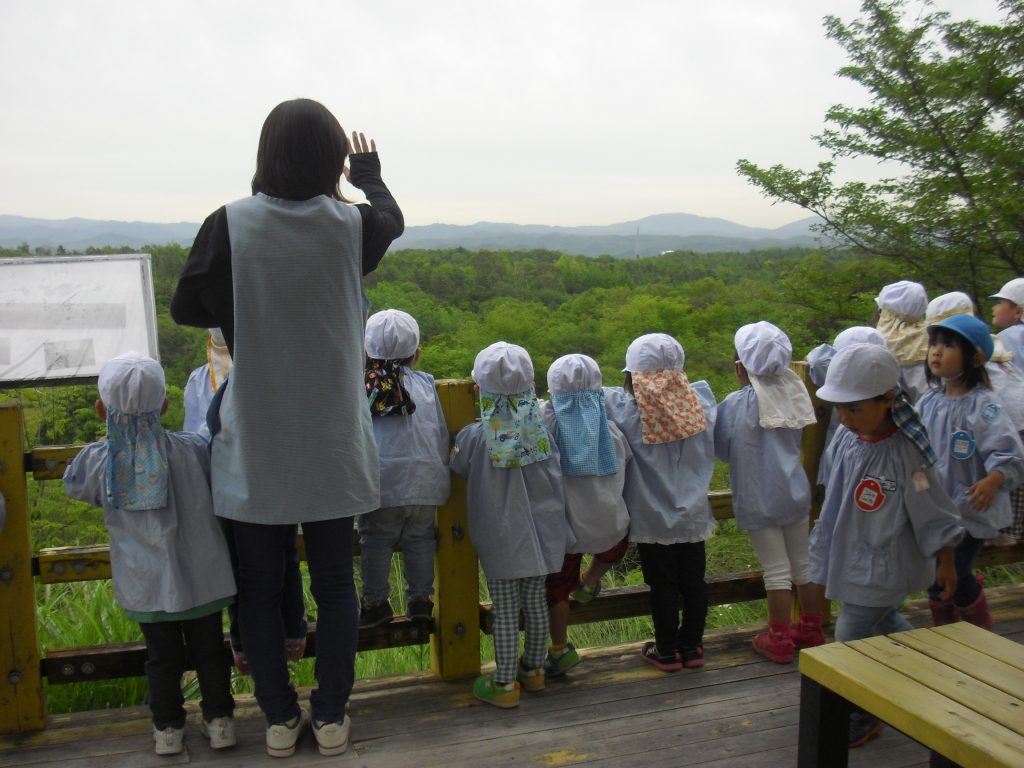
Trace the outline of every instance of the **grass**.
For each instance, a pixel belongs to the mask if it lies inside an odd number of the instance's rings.
[[[133,641],[142,639],[138,625],[125,619],[121,610],[115,605],[110,581],[87,582],[39,586],[37,602],[41,649]],[[53,713],[145,704],[146,686],[143,677],[89,683],[46,685],[47,711]],[[729,521],[723,521],[707,546],[709,575],[751,570],[759,567],[748,536]],[[581,648],[639,642],[653,637],[652,621],[647,616],[569,626],[570,641]],[[360,652],[355,662],[358,679],[427,670],[431,667],[429,645]],[[708,629],[766,621],[765,600],[710,607],[707,623]],[[632,547],[624,560],[605,575],[605,587],[636,585],[644,582]],[[988,587],[1024,581],[1024,562],[985,570]],[[398,614],[404,610],[404,597],[400,588],[404,583],[400,557],[394,557],[392,572],[392,604]],[[313,658],[291,663],[293,681],[300,686],[314,685]],[[481,635],[481,661],[493,661],[493,645],[489,635]],[[183,683],[186,698],[199,698],[195,677],[189,674]],[[251,692],[251,678],[233,675],[234,692]],[[306,576],[306,603],[315,619],[315,604],[309,592]],[[487,600],[486,582],[480,574],[480,599]]]

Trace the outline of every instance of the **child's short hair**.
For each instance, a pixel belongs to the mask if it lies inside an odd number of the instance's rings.
[[[979,351],[977,347],[964,336],[948,327],[940,325],[931,325],[927,330],[930,345],[941,344],[958,348],[961,352],[964,366],[963,382],[971,389],[979,385],[991,389],[991,383],[984,364],[974,365]],[[942,380],[932,372],[930,366],[926,366],[926,378],[929,385],[936,385]]]

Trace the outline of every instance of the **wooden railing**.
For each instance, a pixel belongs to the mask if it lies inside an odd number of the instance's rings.
[[[0,536],[0,708],[0,733],[31,731],[44,728],[43,678],[50,684],[91,681],[144,675],[145,648],[142,642],[55,649],[40,653],[36,625],[36,580],[45,584],[110,578],[109,546],[51,548],[33,555],[27,504],[27,474],[37,480],[58,479],[82,446],[41,447],[24,454],[23,415],[19,405],[0,405],[0,491],[6,500],[7,522]],[[359,649],[364,650],[430,643],[432,670],[445,680],[476,675],[480,669],[480,631],[491,631],[490,606],[480,604],[477,556],[468,537],[465,480],[453,475],[449,502],[438,509],[434,620],[427,626],[399,618],[384,626],[360,630]],[[650,615],[647,587],[606,588],[595,601],[573,607],[569,623],[574,624]],[[761,571],[708,576],[709,601],[712,606],[765,598]],[[471,381],[439,381],[437,388],[451,435],[477,418]],[[804,468],[813,482],[824,443],[829,410],[815,401],[820,423],[804,430],[802,447]],[[1024,546],[984,550],[978,565],[990,565],[1024,560]],[[708,495],[716,519],[732,518],[731,495],[725,491]],[[307,655],[315,655],[316,625],[310,627]],[[798,363],[794,367],[806,378],[806,367]]]

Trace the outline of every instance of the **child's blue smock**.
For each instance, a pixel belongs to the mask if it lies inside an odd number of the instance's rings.
[[[1009,526],[1012,521],[1010,493],[1024,478],[1024,448],[1014,426],[991,390],[983,387],[976,387],[962,397],[947,397],[941,388],[932,388],[917,402],[917,409],[928,431],[937,459],[936,466],[946,491],[959,509],[968,532],[975,538],[986,539],[996,537],[1000,529]],[[987,510],[981,512],[972,511],[968,500],[968,488],[994,470],[1003,473],[1004,481]]]
[[[870,607],[896,606],[909,593],[922,590],[935,581],[935,554],[944,547],[956,545],[963,535],[959,512],[944,490],[935,467],[924,468],[923,456],[914,443],[898,431],[879,441],[862,440],[844,426],[838,430],[829,451],[830,476],[821,513],[810,535],[808,576],[812,582],[825,585],[827,598]]]
[[[169,476],[168,506],[162,510],[127,511],[109,506],[106,493],[105,474],[109,446],[105,440],[86,446],[69,465],[62,479],[68,496],[102,508],[110,537],[110,557],[115,599],[129,613],[179,613],[233,596],[236,590],[227,545],[219,522],[214,515],[210,490],[209,445],[194,433],[165,433]]]
[[[546,575],[560,570],[564,556],[573,542],[566,518],[558,450],[553,437],[548,432],[552,453],[548,459],[517,468],[492,467],[480,421],[459,430],[451,457],[450,469],[467,480],[468,532],[489,580],[508,580]]]
[[[754,530],[786,526],[807,518],[810,510],[810,486],[800,460],[801,429],[780,428],[767,430],[760,426],[757,398],[752,386],[748,385],[738,391],[731,393],[718,407],[714,432],[714,447],[717,458],[729,464],[733,511],[737,529]]]
[[[599,476],[562,476],[567,520],[576,543],[567,550],[572,553],[601,553],[610,549],[625,537],[629,529],[629,515],[623,496],[627,464],[632,458],[632,452],[626,439],[614,423],[608,423],[619,469],[615,474]],[[554,438],[557,446],[558,423],[550,403],[545,401],[542,411],[548,431]]]
[[[208,363],[193,370],[190,374],[184,389],[184,418],[183,431],[199,433],[209,440],[210,436],[206,420],[207,413],[214,394],[209,369]]]
[[[1024,372],[1024,324],[1017,323],[1001,331],[997,335],[1002,342],[1004,347],[1013,357],[1012,363]]]
[[[985,366],[995,395],[1004,408],[1014,427],[1019,433],[1024,431],[1024,372],[1011,361],[1000,362],[990,361]]]
[[[625,436],[633,453],[633,460],[628,464],[623,494],[630,517],[630,540],[635,542],[666,544],[704,541],[712,535],[716,524],[707,496],[715,461],[713,437],[717,409],[712,391],[706,381],[690,383],[705,413],[707,427],[705,431],[682,440],[658,444],[645,444],[642,439],[642,426],[635,398],[620,388],[604,388],[606,409],[609,420],[617,425]]]
[[[437,396],[434,379],[430,374],[405,367],[401,369],[402,382],[416,406],[413,414],[373,417],[372,422],[380,463],[380,507],[419,506],[439,506],[447,500],[450,490],[450,475],[447,465],[449,450],[449,436],[441,405]]]

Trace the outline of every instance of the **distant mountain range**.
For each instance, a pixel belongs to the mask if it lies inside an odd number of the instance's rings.
[[[437,224],[407,227],[402,237],[393,244],[392,251],[410,248],[433,249],[463,247],[468,249],[515,250],[545,249],[590,256],[605,255],[624,258],[655,255],[672,250],[740,252],[774,248],[813,247],[820,239],[810,228],[820,219],[811,216],[774,229],[748,227],[724,219],[703,217],[682,213],[667,213],[605,226],[579,226],[571,227],[480,222],[472,225]],[[67,251],[80,251],[92,246],[129,246],[133,248],[171,243],[190,246],[199,228],[199,223],[156,223],[89,220],[78,218],[53,220],[0,215],[0,247],[13,248],[27,242],[31,248],[63,246]]]

